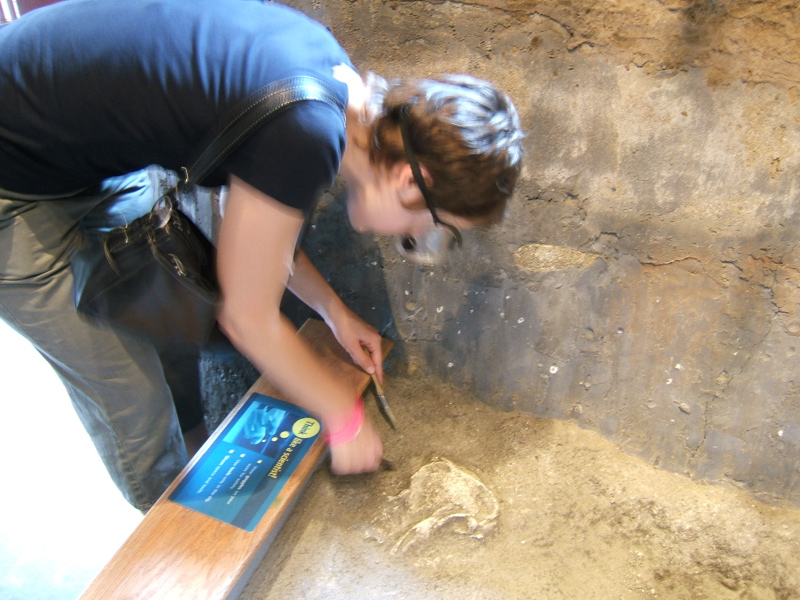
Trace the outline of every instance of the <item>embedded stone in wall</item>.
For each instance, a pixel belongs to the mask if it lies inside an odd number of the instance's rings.
[[[533,243],[521,246],[514,253],[514,262],[518,268],[533,271],[549,271],[562,270],[573,267],[582,268],[590,265],[601,256],[597,254],[583,252],[567,247]]]

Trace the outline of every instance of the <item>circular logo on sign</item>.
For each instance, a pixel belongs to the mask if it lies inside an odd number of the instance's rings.
[[[312,418],[304,418],[295,422],[292,428],[292,431],[296,437],[305,439],[310,438],[318,434],[320,430],[320,423],[316,420]]]

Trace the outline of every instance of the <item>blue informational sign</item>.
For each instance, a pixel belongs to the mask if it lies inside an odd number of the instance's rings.
[[[248,531],[253,531],[320,432],[320,423],[297,406],[260,394],[252,394],[240,408],[211,446],[172,492],[169,499],[191,509]]]

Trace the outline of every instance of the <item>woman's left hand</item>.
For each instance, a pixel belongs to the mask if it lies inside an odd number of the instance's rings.
[[[306,253],[301,250],[294,254],[294,272],[288,282],[288,288],[301,300],[320,315],[332,330],[338,342],[348,353],[356,364],[370,374],[375,373],[379,382],[383,383],[381,337],[377,330],[364,321],[347,307],[311,262]]]
[[[348,353],[356,364],[370,374],[375,373],[379,382],[383,384],[383,377],[382,364],[383,360],[381,343],[382,339],[377,330],[344,306],[336,318],[331,318],[328,323],[336,338],[341,345]]]

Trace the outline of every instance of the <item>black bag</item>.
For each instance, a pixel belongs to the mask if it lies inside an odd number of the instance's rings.
[[[174,206],[174,189],[159,200],[159,204],[155,209],[126,226],[115,229],[95,244],[88,245],[72,258],[76,310],[114,328],[167,345],[178,343],[205,344],[214,325],[216,306],[219,295],[215,272],[213,247],[197,226]]]
[[[214,329],[219,295],[215,272],[213,246],[200,230],[178,208],[178,195],[194,183],[200,181],[247,135],[269,117],[301,100],[314,100],[324,102],[339,110],[344,118],[344,108],[335,95],[323,82],[311,77],[302,76],[280,81],[266,86],[233,109],[208,137],[208,141],[192,167],[182,169],[184,177],[177,187],[162,196],[150,212],[127,225],[113,230],[97,242],[89,244],[73,256],[74,300],[77,311],[92,318],[101,325],[143,337],[161,347],[183,342],[203,346]]]

